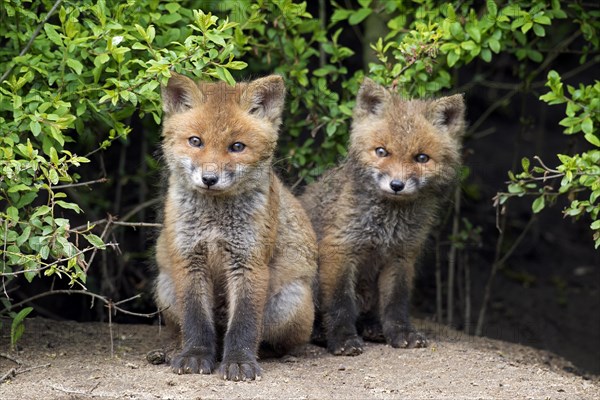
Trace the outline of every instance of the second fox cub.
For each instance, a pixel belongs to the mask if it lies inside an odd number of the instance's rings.
[[[317,244],[308,217],[300,204],[273,173],[271,165],[283,109],[285,90],[282,77],[270,76],[231,87],[223,83],[198,84],[183,76],[174,73],[161,92],[165,114],[163,130],[163,152],[168,168],[168,192],[165,200],[163,225],[156,247],[156,259],[159,268],[155,296],[168,324],[181,331],[182,351],[172,359],[172,369],[178,373],[212,373],[218,358],[222,359],[219,373],[223,378],[234,380],[254,379],[260,375],[257,353],[261,341],[271,351],[280,354],[309,340],[314,316],[312,293],[317,270]]]
[[[366,78],[359,91],[353,116],[348,157],[344,163],[324,175],[320,181],[309,186],[300,199],[311,217],[319,243],[320,310],[329,352],[339,355],[357,355],[363,352],[362,338],[376,340],[384,338],[392,347],[422,347],[427,345],[426,337],[413,328],[409,320],[409,302],[416,261],[436,217],[436,210],[454,182],[460,162],[460,141],[464,128],[464,102],[461,94],[429,101],[417,100],[406,101]]]

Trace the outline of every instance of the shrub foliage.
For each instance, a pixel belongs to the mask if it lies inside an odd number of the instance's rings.
[[[283,126],[278,165],[293,182],[309,182],[346,153],[346,143],[355,94],[365,74],[409,97],[431,96],[454,88],[458,71],[470,64],[488,65],[503,57],[513,63],[522,83],[515,90],[530,90],[541,74],[549,91],[539,97],[545,103],[565,106],[566,117],[560,122],[567,135],[582,135],[589,149],[575,154],[559,154],[555,160],[522,159],[522,171],[509,172],[510,183],[506,192],[501,190],[495,201],[501,205],[514,196],[536,195],[531,207],[537,213],[560,196],[569,199],[564,214],[573,218],[590,218],[596,247],[600,246],[600,188],[599,81],[565,86],[559,70],[547,72],[561,52],[574,43],[579,47],[581,70],[598,61],[598,10],[581,4],[552,1],[483,2],[383,1],[359,0],[352,8],[322,1],[309,13],[307,3],[288,0],[171,2],[155,0],[56,2],[44,0],[4,0],[0,7],[0,262],[6,310],[10,310],[10,282],[21,275],[30,282],[40,276],[57,276],[85,289],[87,272],[94,254],[114,246],[83,210],[91,208],[88,198],[72,196],[70,189],[80,185],[95,185],[107,178],[99,173],[80,177],[83,163],[91,170],[102,171],[101,166],[90,166],[91,155],[108,149],[115,141],[127,141],[133,120],[143,120],[146,128],[158,133],[161,118],[159,86],[167,81],[172,70],[206,80],[223,80],[233,85],[238,78],[274,72],[283,75],[288,84],[288,108]],[[477,118],[468,133],[471,137],[483,120]],[[363,40],[357,45],[347,38],[355,33]],[[473,77],[472,86],[487,78],[484,74]],[[73,220],[88,222],[73,227]]]

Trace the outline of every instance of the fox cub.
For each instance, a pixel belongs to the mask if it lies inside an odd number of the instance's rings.
[[[284,103],[285,89],[281,76],[270,76],[232,87],[222,83],[196,83],[183,75],[174,74],[162,90],[164,116],[162,148],[168,169],[168,190],[165,201],[163,226],[156,244],[156,259],[159,269],[155,290],[155,298],[165,317],[166,323],[178,329],[181,335],[182,351],[170,360],[173,372],[211,374],[219,357],[221,361],[218,373],[227,380],[251,380],[261,376],[256,354],[261,344],[272,353],[283,354],[292,348],[309,340],[314,318],[313,289],[317,271],[317,243],[309,219],[302,207],[274,174],[271,165]]]
[[[435,100],[405,100],[366,78],[359,91],[353,116],[348,156],[342,164],[327,173],[317,182],[309,186],[300,199],[311,218],[319,243],[319,281],[320,291],[318,307],[329,351],[337,355],[357,355],[363,352],[363,339],[387,341],[393,347],[426,347],[426,337],[412,327],[409,320],[409,302],[415,264],[436,216],[436,210],[454,182],[460,162],[460,140],[465,125],[463,95],[456,95]],[[320,334],[317,320],[315,336]]]

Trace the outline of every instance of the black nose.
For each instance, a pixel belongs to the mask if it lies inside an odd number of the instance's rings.
[[[399,180],[392,180],[390,183],[390,188],[395,192],[397,192],[402,191],[405,186],[404,182],[403,182]]]
[[[218,176],[214,175],[203,175],[202,178],[203,183],[209,187],[216,184],[218,181]]]

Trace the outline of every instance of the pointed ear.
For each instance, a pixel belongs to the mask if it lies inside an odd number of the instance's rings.
[[[182,112],[194,107],[202,102],[203,96],[198,86],[194,81],[187,77],[174,72],[173,71],[167,85],[161,87],[161,91],[163,111],[168,114]]]
[[[430,104],[428,112],[429,118],[433,125],[453,136],[459,137],[464,133],[465,125],[465,113],[464,94],[457,94],[451,96],[443,97],[434,101]]]
[[[266,77],[260,78],[248,83],[242,95],[242,106],[250,114],[259,118],[268,120],[275,125],[279,125],[281,121],[281,117],[284,107],[285,93],[285,85],[282,77],[278,75],[271,75]]]
[[[390,95],[385,88],[369,78],[364,78],[364,79],[358,92],[354,114],[355,118],[364,118],[370,115],[380,115],[383,110],[384,106]]]

